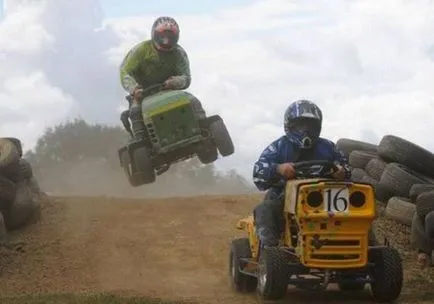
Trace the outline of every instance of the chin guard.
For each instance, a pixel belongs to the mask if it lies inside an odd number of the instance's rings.
[[[300,147],[307,149],[312,147],[312,142],[311,138],[306,136],[307,137],[305,137],[301,140],[302,146]]]

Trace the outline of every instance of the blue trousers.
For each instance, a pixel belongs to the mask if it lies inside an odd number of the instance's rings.
[[[270,198],[266,195],[265,199],[259,204],[255,208],[253,213],[254,215],[256,229],[258,237],[262,244],[266,246],[274,246],[278,245],[283,224],[283,210],[284,202],[283,198]]]

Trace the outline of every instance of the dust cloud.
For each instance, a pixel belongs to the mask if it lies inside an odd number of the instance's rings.
[[[94,159],[84,159],[79,161],[67,162],[51,167],[44,167],[35,174],[43,190],[50,194],[58,196],[100,196],[134,198],[184,196],[211,195],[238,194],[247,194],[256,192],[252,184],[234,171],[224,172],[217,171],[213,165],[201,165],[197,159],[172,165],[168,171],[157,177],[156,183],[136,187],[129,186],[127,178],[119,164],[114,164],[104,160]]]

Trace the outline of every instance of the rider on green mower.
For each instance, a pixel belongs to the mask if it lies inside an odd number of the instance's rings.
[[[143,98],[153,94],[152,90],[146,90],[162,83],[161,89],[183,90],[188,88],[191,82],[190,65],[187,53],[178,43],[180,30],[176,21],[170,17],[159,17],[154,21],[151,32],[151,39],[143,41],[132,48],[127,54],[120,66],[120,78],[122,86],[129,94],[127,97],[130,109],[133,102],[140,103]],[[130,114],[128,109],[121,114],[121,120],[128,132],[131,134],[130,122],[128,121]],[[204,112],[199,102],[196,100],[198,116],[204,116]]]

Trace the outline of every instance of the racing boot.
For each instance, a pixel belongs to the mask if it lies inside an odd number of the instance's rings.
[[[126,110],[121,113],[120,119],[125,129],[129,134],[131,137],[132,140],[134,137],[131,127],[131,125],[129,121],[129,110]]]

